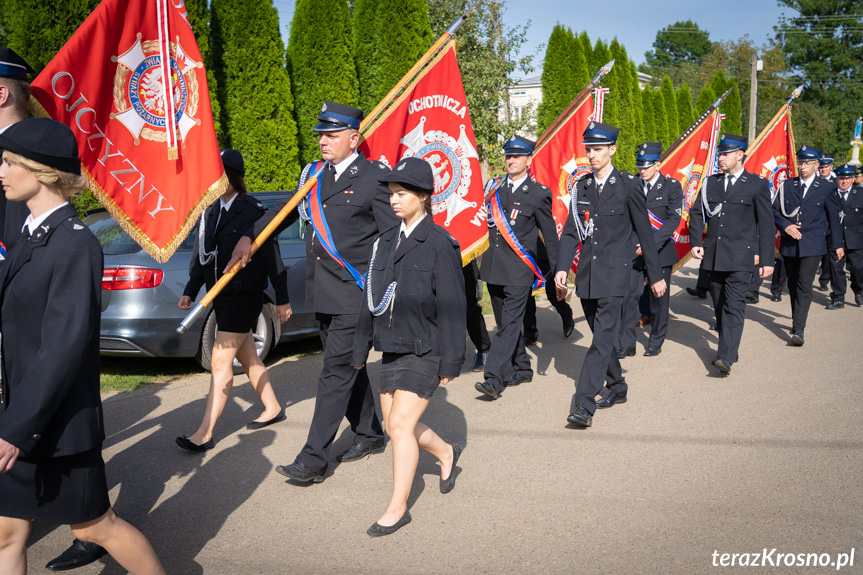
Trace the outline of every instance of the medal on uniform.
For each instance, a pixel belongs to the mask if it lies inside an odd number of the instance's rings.
[[[515,209],[514,208],[511,212],[510,217],[510,225],[514,225],[519,212],[519,210]]]

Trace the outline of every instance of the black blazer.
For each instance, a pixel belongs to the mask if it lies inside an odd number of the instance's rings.
[[[671,239],[680,222],[683,208],[683,193],[680,183],[676,180],[660,174],[659,178],[645,201],[647,209],[663,222],[659,230],[654,230],[654,241],[659,251],[660,265],[664,267],[673,267],[679,260],[675,242]],[[639,269],[644,269],[643,256],[637,256],[634,268]],[[643,191],[643,181],[636,179],[636,181]]]
[[[183,294],[194,299],[204,283],[209,290],[223,274],[224,268],[230,259],[234,248],[242,236],[264,213],[266,209],[259,200],[247,194],[237,195],[227,213],[220,220],[221,201],[216,201],[205,211],[205,247],[207,252],[218,249],[216,257],[206,265],[201,265],[199,254],[199,242],[200,234],[196,235],[189,271],[190,277]],[[245,268],[241,269],[219,295],[261,293],[266,289],[268,276],[274,288],[278,306],[289,303],[287,284],[287,273],[279,254],[276,237],[272,236],[256,253]]]
[[[533,258],[538,261],[537,247],[540,230],[549,261],[556,261],[559,243],[556,227],[552,215],[552,198],[549,189],[528,177],[511,194],[506,191],[507,182],[499,190],[503,215],[512,229],[515,236]],[[531,286],[536,278],[532,270],[523,262],[509,245],[496,227],[489,212],[487,219],[489,227],[489,247],[482,255],[480,274],[481,280],[492,284],[512,286]],[[516,210],[514,222],[512,216]]]
[[[380,352],[440,355],[439,377],[455,378],[460,372],[465,353],[466,305],[459,243],[427,215],[395,251],[401,225],[394,226],[381,234],[371,272],[371,282],[367,282],[359,310],[352,364],[358,366],[365,364],[372,344]],[[367,305],[368,289],[372,287],[373,305],[377,306],[392,281],[398,282],[391,308],[379,316],[373,316]]]
[[[75,454],[99,448],[105,438],[99,386],[99,345],[101,282],[103,266],[102,248],[94,235],[76,216],[74,208],[68,205],[52,213],[29,240],[20,240],[0,272],[0,330],[2,334],[2,378],[3,402],[0,406],[0,437],[19,448],[26,457],[49,458]]]
[[[577,196],[577,213],[568,215],[561,238],[560,252],[557,262],[557,271],[569,271],[580,242],[574,218],[576,214],[583,225],[587,210],[594,222],[594,230],[592,236],[582,243],[576,278],[576,292],[579,298],[590,299],[625,296],[629,291],[633,261],[633,231],[641,245],[648,277],[652,283],[662,279],[659,256],[647,214],[644,195],[640,187],[640,179],[613,167],[601,194],[597,196],[597,183],[592,174],[583,177],[576,184]]]
[[[7,254],[11,252],[21,232],[23,226],[29,213],[25,202],[18,202],[6,201],[5,192],[0,189],[0,240],[7,250]]]
[[[846,250],[856,250],[863,249],[863,186],[859,185],[853,185],[849,191],[847,200],[842,200],[837,191],[837,200],[844,216],[841,223],[844,235],[844,244]]]
[[[783,183],[783,194],[777,194],[773,204],[773,212],[776,226],[781,232],[779,252],[783,257],[805,257],[823,255],[828,252],[828,236],[830,243],[829,249],[834,251],[843,246],[843,236],[839,218],[840,206],[835,184],[816,175],[805,197],[801,199],[800,178],[786,179]],[[787,234],[784,229],[791,224],[800,224],[801,240],[796,240]],[[796,207],[801,206],[799,212],[792,218],[786,217],[782,212],[781,199],[784,194],[784,212],[791,214]]]
[[[368,161],[360,151],[359,155],[332,185],[322,173],[321,196],[323,209],[338,252],[361,274],[366,274],[373,241],[380,233],[400,221],[395,215],[389,203],[389,188],[377,180],[389,170],[383,163]],[[349,272],[338,262],[331,257],[316,238],[311,225],[306,224],[306,304],[317,313],[332,314],[356,314],[363,293]],[[287,202],[281,202],[266,213],[254,226],[254,233],[259,234]],[[277,229],[277,234],[298,219],[299,213],[295,209]]]
[[[703,185],[702,193],[707,193],[708,204],[712,210],[722,202],[722,211],[710,219],[706,237],[701,239],[705,227],[702,197],[698,196],[690,211],[690,237],[691,247],[704,247],[703,268],[709,271],[752,271],[755,264],[755,255],[759,254],[759,266],[773,267],[775,252],[774,222],[772,215],[769,185],[765,178],[744,170],[733,185],[725,192],[724,173],[709,176]]]

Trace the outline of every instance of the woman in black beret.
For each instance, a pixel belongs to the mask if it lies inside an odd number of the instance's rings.
[[[454,488],[455,466],[462,449],[460,445],[447,443],[420,420],[438,384],[445,385],[459,375],[465,354],[466,303],[459,245],[444,229],[434,223],[431,212],[431,197],[434,191],[433,173],[429,164],[417,158],[407,158],[400,161],[391,172],[379,179],[389,185],[391,206],[402,223],[383,232],[374,244],[357,326],[352,364],[358,369],[365,365],[371,345],[383,354],[379,383],[380,400],[385,426],[393,447],[393,493],[387,510],[366,532],[373,537],[391,534],[411,521],[407,501],[417,466],[420,448],[435,456],[440,462],[440,491],[446,494]]]
[[[0,269],[0,330],[2,334],[2,382],[0,386],[0,574],[26,573],[26,544],[33,518],[53,524],[70,524],[76,538],[103,546],[126,570],[138,574],[160,574],[164,572],[150,544],[139,531],[115,515],[109,500],[102,450],[104,431],[100,396],[99,357],[100,301],[103,266],[101,245],[92,233],[78,218],[68,199],[88,184],[82,175],[75,136],[65,124],[39,117],[14,124],[0,136],[0,148],[4,149],[0,178],[7,200],[25,202],[30,212],[19,239]]]
[[[266,367],[257,355],[252,330],[262,312],[268,277],[275,289],[278,316],[282,324],[291,317],[287,285],[287,275],[279,254],[276,238],[272,237],[265,243],[246,267],[240,270],[212,302],[217,324],[216,339],[212,350],[211,381],[207,404],[202,422],[194,434],[175,438],[177,445],[185,451],[200,452],[214,448],[213,431],[227,402],[233,383],[233,360],[238,360],[264,405],[264,413],[246,425],[247,429],[256,430],[287,419],[274,393]],[[226,191],[202,216],[190,263],[190,277],[178,305],[180,309],[189,310],[202,285],[212,288],[220,277],[238,241],[267,210],[262,203],[247,193],[244,179],[245,169],[242,156],[237,150],[225,149],[221,154],[229,184]]]

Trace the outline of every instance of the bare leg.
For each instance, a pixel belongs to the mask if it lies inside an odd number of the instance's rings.
[[[194,443],[200,445],[209,441],[212,437],[215,426],[222,414],[233,385],[233,360],[236,356],[245,337],[250,336],[250,332],[243,334],[230,332],[218,331],[212,354],[211,384],[204,416],[198,430],[192,435],[187,438]]]
[[[95,543],[105,548],[112,557],[132,575],[164,575],[164,571],[151,545],[141,532],[115,514],[112,508],[101,517],[91,521],[70,526],[75,537],[81,540]]]
[[[0,517],[0,573],[7,575],[24,575],[27,571],[26,543],[31,529],[31,521],[16,518]]]
[[[381,403],[387,432],[390,436],[393,449],[393,492],[389,507],[377,522],[380,526],[390,526],[395,524],[407,510],[407,501],[417,466],[420,447],[436,456],[443,462],[448,460],[451,468],[452,452],[449,446],[429,428],[423,424],[419,424],[419,420],[427,407],[429,400],[421,398],[414,393],[402,390],[397,390],[391,394],[387,393],[381,394]]]
[[[256,392],[264,405],[264,412],[254,421],[268,421],[277,416],[283,411],[275,395],[266,367],[257,355],[251,331],[243,341],[236,356],[243,368]]]

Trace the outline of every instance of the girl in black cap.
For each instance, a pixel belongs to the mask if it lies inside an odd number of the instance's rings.
[[[435,185],[431,168],[423,159],[407,158],[398,163],[390,173],[378,179],[389,184],[391,206],[402,222],[386,231],[375,241],[357,326],[352,364],[358,369],[365,364],[372,343],[383,355],[379,384],[382,414],[393,448],[393,493],[388,509],[366,532],[373,537],[391,534],[411,521],[407,501],[417,466],[419,447],[437,457],[441,468],[440,491],[446,494],[454,488],[455,466],[462,449],[459,445],[446,443],[430,428],[419,421],[438,385],[447,383],[459,375],[465,352],[466,306],[459,245],[448,233],[434,223],[431,214],[431,197]]]
[[[264,412],[255,420],[247,424],[247,429],[256,430],[287,419],[274,393],[266,368],[257,355],[252,330],[261,314],[268,276],[274,287],[279,318],[282,324],[290,318],[291,312],[288,296],[286,272],[280,258],[275,237],[261,247],[255,258],[232,279],[213,302],[218,329],[212,351],[210,390],[203,420],[194,435],[177,437],[176,442],[182,450],[200,452],[214,448],[213,431],[227,402],[233,383],[233,359],[238,360],[264,405]],[[265,212],[264,204],[246,193],[243,158],[237,150],[222,150],[222,158],[229,184],[225,193],[202,215],[190,265],[190,279],[178,304],[179,309],[189,310],[202,285],[212,288],[219,278],[238,240]]]
[[[0,326],[2,333],[2,380],[0,392],[0,574],[26,573],[26,545],[32,519],[70,525],[76,538],[101,545],[126,569],[139,575],[164,573],[151,545],[139,531],[118,517],[111,508],[101,451],[104,433],[99,384],[99,340],[102,251],[98,240],[79,219],[67,199],[88,185],[81,172],[76,141],[70,129],[57,121],[39,118],[20,121],[0,136],[0,148],[4,149],[0,178],[7,200],[25,202],[30,212],[19,239],[0,270]]]

